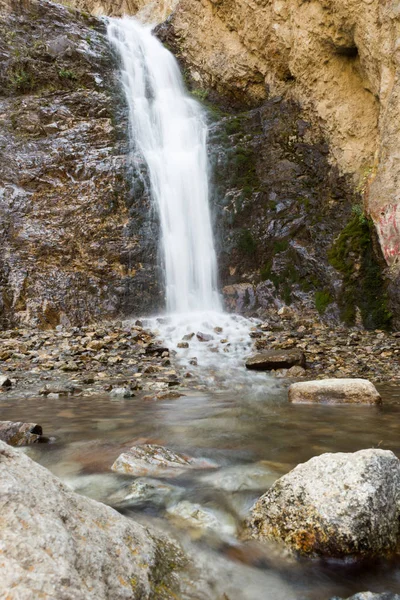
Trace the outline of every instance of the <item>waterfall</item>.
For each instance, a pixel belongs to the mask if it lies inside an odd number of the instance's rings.
[[[121,60],[121,77],[129,109],[131,135],[134,143],[146,162],[149,174],[152,198],[158,210],[161,229],[161,244],[165,277],[167,311],[171,313],[189,313],[195,311],[217,311],[221,310],[217,284],[217,269],[209,206],[209,192],[207,150],[207,127],[205,115],[200,105],[186,93],[177,62],[170,52],[151,33],[151,28],[138,23],[133,18],[109,19],[108,37],[118,52]]]

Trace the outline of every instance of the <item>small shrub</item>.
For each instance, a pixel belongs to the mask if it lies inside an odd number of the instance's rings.
[[[250,231],[248,230],[243,230],[239,238],[238,244],[238,248],[245,253],[249,255],[255,254],[257,247],[257,243],[254,239]]]
[[[59,77],[65,79],[73,80],[77,80],[77,75],[72,71],[65,69],[60,69],[58,72]]]
[[[322,290],[315,292],[315,305],[316,309],[320,315],[324,314],[328,306],[333,300],[329,291],[327,290]]]

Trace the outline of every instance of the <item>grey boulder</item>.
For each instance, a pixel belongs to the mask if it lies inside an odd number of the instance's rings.
[[[389,555],[397,551],[399,540],[400,493],[400,462],[392,452],[378,449],[370,449],[352,453],[324,454],[301,464],[278,480],[254,505],[251,516],[247,523],[250,529],[250,536],[262,540],[275,540],[283,542],[289,549],[302,555],[343,558],[348,557],[357,558]]]

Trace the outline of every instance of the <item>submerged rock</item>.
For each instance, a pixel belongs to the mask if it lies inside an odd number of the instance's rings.
[[[191,469],[199,469],[216,468],[215,463],[202,459],[195,458],[182,454],[174,452],[162,446],[149,444],[146,444],[132,447],[129,451],[120,455],[111,467],[113,471],[139,476],[148,476],[175,477]]]
[[[164,507],[172,503],[178,501],[184,492],[183,488],[177,487],[155,479],[147,478],[138,478],[132,483],[116,492],[109,497],[109,502],[114,506],[122,507],[149,504],[159,507]]]
[[[327,379],[322,380],[293,383],[289,389],[289,401],[293,403],[316,403],[339,404],[343,403],[358,404],[380,404],[382,401],[380,396],[374,385],[370,381],[363,379]]]
[[[262,352],[249,357],[246,362],[247,369],[256,370],[269,370],[286,368],[289,369],[294,366],[298,366],[305,367],[305,356],[302,351],[295,349],[289,350],[271,350]]]
[[[205,533],[210,531],[223,536],[232,536],[236,534],[237,530],[237,525],[235,520],[232,515],[218,510],[185,500],[167,508],[167,515],[179,525],[183,526],[190,529],[195,529]]]
[[[0,440],[7,443],[12,446],[21,446],[39,442],[43,433],[42,428],[40,425],[33,423],[29,423],[6,421],[0,421]]]
[[[201,483],[229,492],[237,492],[253,490],[264,490],[269,487],[275,482],[279,475],[264,465],[255,463],[250,465],[240,465],[228,467],[205,475],[200,478]]]
[[[257,501],[252,510],[252,515],[248,522],[252,537],[262,540],[276,540],[284,542],[290,549],[304,555],[342,558],[349,557],[355,558],[388,555],[396,551],[399,541],[400,493],[400,461],[392,452],[376,449],[370,449],[352,453],[323,454],[299,465],[281,478]]]

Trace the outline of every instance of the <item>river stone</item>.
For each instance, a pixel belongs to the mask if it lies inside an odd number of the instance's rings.
[[[280,476],[265,465],[254,463],[256,464],[230,466],[205,475],[200,477],[200,483],[207,485],[229,492],[237,492],[253,490],[264,490],[270,487]]]
[[[29,423],[6,421],[0,421],[0,440],[14,446],[21,446],[35,443],[39,441],[43,433],[42,428],[40,425],[33,423]]]
[[[255,504],[248,523],[252,537],[262,540],[282,540],[290,549],[304,555],[335,557],[366,557],[392,554],[398,546],[399,536],[400,498],[400,461],[392,452],[378,449],[370,449],[352,453],[326,453],[301,464],[278,480]]]
[[[289,389],[289,401],[296,404],[303,403],[315,403],[338,404],[346,403],[353,404],[381,404],[382,400],[374,385],[370,381],[363,379],[326,379],[321,380],[302,382],[298,382],[291,385]]]
[[[346,599],[349,600],[400,600],[400,595],[391,593],[392,592],[382,593],[362,592],[354,595]],[[335,597],[330,600],[342,600],[341,598]]]
[[[7,388],[11,387],[12,386],[12,382],[11,381],[7,376],[1,375],[0,376],[0,387]]]
[[[210,531],[222,536],[234,536],[237,532],[237,525],[233,516],[220,510],[215,509],[185,500],[183,500],[167,508],[167,516],[178,524],[184,527],[201,531],[205,533]]]
[[[122,507],[148,504],[159,507],[163,507],[167,506],[173,502],[177,502],[184,492],[184,489],[152,478],[137,478],[134,482],[129,485],[124,487],[111,495],[108,500],[114,506]]]
[[[204,459],[198,459],[182,454],[174,452],[162,446],[149,444],[145,444],[132,447],[129,451],[120,455],[111,467],[112,471],[138,476],[159,476],[169,478],[175,477],[191,469],[215,468],[216,464]]]
[[[305,356],[302,351],[295,349],[289,350],[272,350],[266,351],[250,356],[246,361],[246,365],[247,369],[256,370],[269,370],[285,368],[288,369],[294,366],[298,366],[305,367]]]
[[[209,584],[195,564],[190,565],[195,571],[190,580],[182,570],[190,562],[179,546],[164,535],[150,533],[146,528],[123,516],[111,508],[74,493],[46,469],[35,463],[22,453],[0,441],[0,494],[1,500],[0,543],[0,598],[20,599],[53,598],[59,600],[123,600],[159,598],[161,589],[163,598],[215,598],[208,588]],[[199,580],[205,589],[204,595],[188,591],[188,587],[196,587]]]

